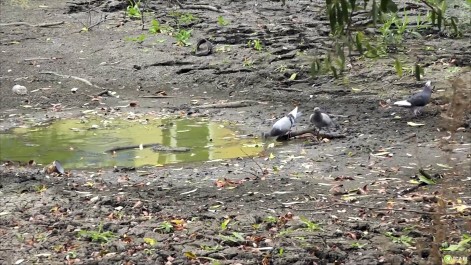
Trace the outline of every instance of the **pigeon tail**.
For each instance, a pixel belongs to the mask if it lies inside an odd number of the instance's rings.
[[[296,107],[287,115],[291,115],[295,118],[297,118],[298,112],[298,107]]]
[[[411,107],[412,105],[409,101],[405,100],[401,100],[403,101],[398,101],[393,103],[394,105],[404,107]]]

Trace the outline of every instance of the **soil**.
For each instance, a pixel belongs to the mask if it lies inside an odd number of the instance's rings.
[[[421,89],[424,81],[417,82],[409,71],[399,78],[394,70],[392,57],[373,60],[352,55],[342,78],[336,79],[329,75],[310,77],[309,68],[312,60],[330,50],[329,29],[321,1],[286,1],[286,7],[275,1],[210,1],[211,5],[222,7],[225,12],[196,9],[182,9],[166,1],[149,1],[148,7],[152,12],[145,15],[146,29],[141,31],[141,20],[125,17],[126,1],[12,1],[0,1],[1,23],[0,126],[2,130],[33,123],[83,115],[83,111],[92,110],[108,115],[126,112],[208,117],[213,120],[231,121],[250,137],[259,137],[261,132],[269,130],[273,122],[297,106],[304,114],[298,121],[297,129],[307,128],[310,112],[317,106],[332,114],[346,138],[314,141],[312,136],[293,140],[266,150],[257,157],[193,164],[180,164],[155,168],[82,170],[66,169],[66,175],[44,174],[42,166],[6,161],[0,167],[0,264],[441,264],[441,257],[448,253],[457,258],[470,257],[470,245],[454,252],[438,251],[446,243],[456,246],[471,229],[470,212],[471,198],[469,101],[471,88],[470,62],[471,56],[470,27],[464,29],[462,38],[452,38],[431,29],[422,39],[405,38],[401,55],[407,67],[419,61],[425,68],[425,79],[432,81],[435,87],[431,102],[417,118],[406,110],[392,107],[390,103]],[[191,46],[175,46],[175,38],[166,34],[151,35],[147,31],[151,17],[175,27],[175,19],[169,16],[169,12],[189,12],[198,18],[180,27],[192,28]],[[254,99],[256,104],[239,108],[198,108],[198,105]],[[213,42],[213,54],[195,57],[192,49],[202,37]],[[11,91],[16,83],[29,89],[26,95],[17,95]],[[261,52],[247,46],[249,40],[260,40],[264,46]],[[419,169],[423,169],[435,183],[419,181]],[[449,10],[461,16],[463,8],[458,0]],[[82,33],[82,27],[96,23],[107,16],[105,21]],[[142,42],[129,40],[144,33],[148,37]],[[229,22],[227,26],[217,25],[219,15]],[[38,27],[34,25],[64,21],[54,26]],[[164,94],[172,97],[144,98]],[[409,120],[423,126],[409,126]],[[87,79],[91,84],[85,82],[69,76]],[[28,22],[20,25],[6,24],[14,22]],[[415,11],[427,12],[422,6]],[[289,79],[296,72],[296,80]]]

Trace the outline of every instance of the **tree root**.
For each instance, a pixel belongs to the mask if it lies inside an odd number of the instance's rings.
[[[204,109],[209,108],[237,108],[251,106],[258,104],[258,102],[257,101],[249,100],[244,100],[240,101],[228,102],[212,104],[196,106],[196,108],[200,108]]]
[[[61,21],[57,22],[46,23],[36,24],[32,24],[25,22],[18,22],[6,23],[2,23],[1,22],[0,27],[7,26],[20,26],[24,25],[32,27],[48,27],[60,25],[65,23],[64,21]]]
[[[228,12],[223,10],[219,7],[215,7],[210,5],[196,4],[198,5],[185,5],[181,3],[177,0],[175,0],[175,1],[180,8],[183,9],[191,9],[204,10],[208,10],[223,13],[225,13]]]
[[[150,143],[152,144],[134,145],[117,147],[104,151],[107,153],[111,153],[119,151],[123,151],[128,150],[142,148],[147,148],[151,147],[154,152],[187,152],[191,150],[190,148],[184,147],[175,147],[165,146],[158,143]]]
[[[276,138],[276,141],[287,141],[293,138],[306,134],[312,134],[312,135],[317,137],[318,138],[322,138],[333,139],[344,138],[347,136],[344,134],[322,133],[320,133],[318,129],[314,127],[311,127],[306,129],[298,131],[294,131]]]
[[[78,81],[82,82],[90,86],[97,88],[103,89],[103,88],[93,84],[89,81],[86,79],[70,75],[65,75],[59,74],[55,72],[47,71],[42,71],[44,72],[40,72],[40,74],[46,74],[58,76],[64,78],[69,78],[74,79]]]

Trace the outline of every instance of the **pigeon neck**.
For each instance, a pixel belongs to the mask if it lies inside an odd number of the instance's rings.
[[[289,118],[291,125],[292,126],[293,125],[295,121],[295,118],[291,113],[286,116]]]

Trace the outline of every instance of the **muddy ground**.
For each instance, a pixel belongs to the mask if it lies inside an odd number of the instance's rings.
[[[470,257],[469,244],[451,253],[437,250],[445,243],[456,246],[471,229],[470,211],[471,199],[469,104],[471,43],[469,27],[462,38],[453,39],[432,30],[422,39],[406,38],[402,57],[409,66],[418,61],[425,66],[425,78],[435,85],[434,97],[421,116],[413,117],[405,110],[387,104],[420,89],[424,82],[417,82],[409,71],[401,79],[395,74],[392,58],[373,60],[352,56],[344,76],[338,80],[326,75],[310,78],[309,65],[314,57],[325,53],[329,48],[328,26],[321,2],[287,1],[287,6],[280,6],[280,2],[258,1],[239,2],[218,0],[210,4],[224,8],[224,13],[207,10],[181,9],[164,1],[152,1],[148,6],[154,14],[146,14],[146,29],[152,16],[174,27],[176,20],[168,15],[172,11],[192,13],[198,19],[185,26],[193,29],[189,47],[175,46],[175,39],[167,34],[149,35],[142,43],[128,39],[143,34],[140,20],[125,18],[126,3],[115,1],[85,1],[4,1],[0,3],[1,35],[0,72],[1,129],[63,118],[81,116],[84,110],[94,110],[103,115],[116,115],[129,112],[186,116],[205,116],[215,120],[229,120],[237,125],[241,134],[257,137],[296,105],[306,114],[298,122],[297,129],[307,128],[309,113],[318,105],[334,116],[346,138],[328,140],[297,139],[268,149],[257,157],[193,164],[179,164],[156,168],[82,170],[70,169],[62,176],[43,174],[42,165],[22,166],[15,162],[4,162],[0,168],[0,264],[441,264],[442,257],[449,253],[456,258]],[[252,107],[204,109],[197,105],[254,99]],[[215,46],[213,55],[193,56],[195,45],[199,38],[209,38]],[[418,185],[412,182],[421,167],[436,181],[435,185]],[[263,41],[263,51],[247,47],[247,41],[256,39]],[[26,95],[13,94],[11,89],[17,83],[29,89]],[[84,26],[96,23],[106,16],[106,20],[87,32],[79,32]],[[466,9],[458,4],[449,9],[459,15]],[[143,98],[161,94],[160,90],[173,98]],[[225,26],[217,25],[219,15],[230,23]],[[457,123],[443,117],[451,113],[459,118]],[[105,90],[115,91],[118,98],[101,94]],[[38,27],[42,23],[62,22],[54,26]],[[453,95],[461,104],[449,105]],[[424,126],[407,126],[408,120]],[[91,84],[75,79],[69,75],[88,80]],[[296,72],[296,80],[289,79]]]

